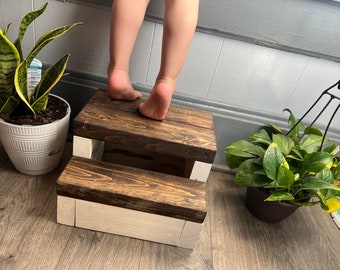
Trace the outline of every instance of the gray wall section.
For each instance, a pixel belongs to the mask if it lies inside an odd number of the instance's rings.
[[[340,3],[330,0],[220,0],[200,0],[200,10],[198,26],[198,30],[263,45],[266,46],[313,56],[340,61],[340,52],[339,48],[340,40]],[[162,0],[151,0],[147,13],[149,17],[157,20],[162,18],[164,5]],[[109,6],[111,5],[112,0],[67,0],[70,2],[79,2]]]

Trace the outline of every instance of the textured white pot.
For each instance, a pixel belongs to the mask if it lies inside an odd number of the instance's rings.
[[[49,172],[55,169],[58,165],[62,156],[67,137],[71,109],[66,100],[58,97],[68,105],[68,111],[64,118],[60,119],[48,124],[35,126],[29,125],[17,125],[5,122],[4,120],[0,118],[0,136],[2,144],[10,159],[18,171],[24,174],[31,175],[41,175]]]

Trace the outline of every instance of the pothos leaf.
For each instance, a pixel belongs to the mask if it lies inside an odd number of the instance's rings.
[[[278,170],[281,165],[281,164],[286,163],[285,159],[282,153],[277,144],[273,142],[267,149],[264,155],[263,162],[263,166],[266,173],[267,177],[273,180],[277,180]]]

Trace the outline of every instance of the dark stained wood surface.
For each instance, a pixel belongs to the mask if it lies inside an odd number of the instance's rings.
[[[76,157],[72,157],[65,169],[57,181],[57,194],[84,200],[156,214],[182,219],[194,222],[202,223],[206,215],[206,196],[205,183],[180,177],[115,164]]]
[[[83,109],[74,120],[74,135],[110,142],[119,145],[124,145],[153,152],[159,153],[212,163],[216,153],[216,141],[213,123],[213,117],[211,113],[201,111],[173,105],[171,105],[169,111],[165,120],[159,121],[148,119],[139,114],[137,108],[142,99],[131,102],[127,101],[117,101],[110,98],[108,92],[104,90],[98,90]]]
[[[179,157],[147,151],[144,149],[138,149],[126,146],[117,145],[109,142],[105,143],[105,147],[102,159],[104,161],[142,169],[152,171],[160,172],[173,175],[180,176],[185,178],[189,178],[195,161]]]

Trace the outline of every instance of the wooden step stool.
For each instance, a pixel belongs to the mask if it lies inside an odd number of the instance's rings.
[[[145,118],[138,113],[138,105],[142,100],[132,102],[111,100],[106,90],[98,90],[74,120],[74,134],[73,157],[57,181],[57,190],[58,200],[57,219],[58,223],[127,236],[188,248],[192,248],[197,240],[201,231],[206,213],[206,201],[205,186],[216,152],[216,146],[212,114],[178,106],[171,105],[165,120],[157,121]]]

